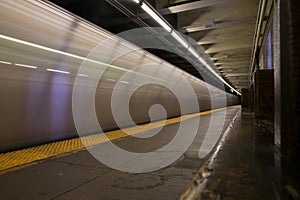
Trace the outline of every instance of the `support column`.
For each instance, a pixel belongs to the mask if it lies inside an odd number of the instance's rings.
[[[261,118],[266,119],[273,122],[274,120],[274,71],[272,70],[259,70],[255,72],[255,100],[254,107],[255,117],[257,118]]]
[[[247,88],[242,88],[241,93],[242,95],[241,100],[242,110],[245,111],[249,111],[249,89]]]
[[[275,144],[280,148],[282,153],[289,155],[296,155],[300,154],[300,124],[299,120],[300,116],[300,103],[299,99],[300,83],[299,85],[300,77],[300,12],[299,14],[300,6],[300,1],[296,0],[275,0],[274,25],[274,66],[275,74],[274,72],[275,96]]]

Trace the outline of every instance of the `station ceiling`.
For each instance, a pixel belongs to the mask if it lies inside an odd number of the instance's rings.
[[[178,31],[194,39],[198,45],[201,45],[209,55],[223,78],[239,91],[243,88],[247,88],[249,84],[250,68],[250,64],[256,20],[258,10],[259,0],[160,0],[147,0],[166,21]],[[63,1],[57,0],[51,0],[52,2],[81,17],[104,28],[113,33],[117,33],[142,26],[158,26],[144,15],[142,10],[131,0],[67,0]],[[176,55],[156,50],[148,50],[151,52],[193,75],[202,79],[201,75],[190,63]]]

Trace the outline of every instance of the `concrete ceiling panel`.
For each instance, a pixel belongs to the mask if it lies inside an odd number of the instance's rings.
[[[256,19],[258,8],[259,0],[203,0],[199,1],[177,0],[156,0],[159,12],[164,15],[177,13],[178,26],[177,29],[195,40],[198,44],[203,46],[206,51],[211,57],[212,60],[215,64],[223,77],[239,89],[248,85],[249,69]]]

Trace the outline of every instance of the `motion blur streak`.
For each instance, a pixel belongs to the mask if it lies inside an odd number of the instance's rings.
[[[107,68],[97,87],[95,98],[95,107],[99,122],[105,131],[118,128],[112,115],[111,106],[111,96],[117,82],[125,73],[130,72],[137,83],[146,79],[159,81],[162,85],[148,84],[135,91],[130,102],[130,113],[133,117],[135,123],[139,124],[149,122],[149,109],[152,105],[159,104],[165,108],[168,118],[181,115],[176,99],[172,93],[163,86],[168,84],[178,88],[182,87],[179,80],[173,79],[180,74],[189,81],[196,93],[201,111],[210,110],[212,101],[217,102],[215,108],[224,106],[222,95],[226,97],[227,105],[237,104],[238,100],[235,96],[228,94],[201,81],[144,50],[131,51],[135,46],[117,37],[102,47],[98,57],[86,58],[99,43],[112,38],[112,34],[96,26],[45,1],[25,0],[1,0],[0,5],[0,95],[0,119],[1,123],[0,146],[0,152],[4,152],[25,147],[78,136],[75,128],[72,111],[72,94],[75,78],[83,79],[81,87],[89,90],[90,83],[94,81],[93,70]],[[130,52],[108,64],[103,62],[103,58],[123,52]],[[153,66],[147,69],[149,73],[131,71],[135,66],[146,64]],[[125,94],[131,92],[132,82],[127,80],[120,88]],[[88,73],[77,73],[83,62],[88,64]],[[86,127],[86,134],[99,133],[97,129]],[[22,66],[16,67],[15,64],[33,66],[32,70]],[[151,74],[163,74],[165,78],[158,78]],[[82,111],[83,114],[88,113],[87,109]],[[52,73],[48,69],[58,70]],[[200,110],[193,110],[194,114]],[[213,91],[210,97],[209,91]],[[125,124],[129,126],[134,124]]]

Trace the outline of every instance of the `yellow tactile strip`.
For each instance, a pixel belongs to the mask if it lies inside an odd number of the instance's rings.
[[[56,156],[74,151],[80,150],[86,147],[90,147],[94,145],[122,138],[147,131],[157,128],[176,123],[189,119],[214,112],[226,109],[227,108],[222,108],[198,113],[185,115],[180,117],[172,118],[170,119],[133,127],[104,133],[87,136],[83,137],[60,141],[33,147],[10,152],[0,154],[0,174],[4,170],[38,161],[44,159]]]

